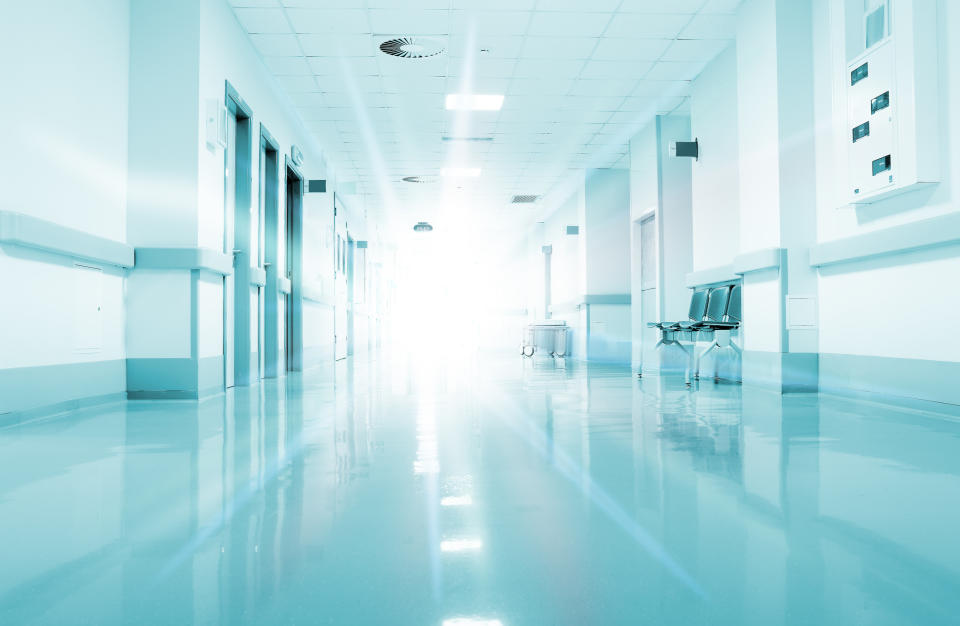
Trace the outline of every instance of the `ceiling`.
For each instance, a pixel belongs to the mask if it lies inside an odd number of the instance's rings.
[[[626,165],[627,140],[656,114],[688,111],[689,82],[733,39],[738,0],[279,0],[230,0],[237,18],[323,148],[342,181],[352,181],[368,212],[395,227],[408,228],[421,218],[462,228],[509,228],[540,216],[574,169]],[[379,43],[398,36],[426,36],[439,41],[447,51],[429,59],[399,59],[380,52]],[[446,111],[446,93],[505,94],[502,110],[488,112]],[[427,184],[402,182],[405,176],[437,176],[443,167],[482,168],[477,178],[443,178]],[[541,197],[534,204],[510,204],[517,193]],[[480,137],[484,140],[447,140],[443,137]]]

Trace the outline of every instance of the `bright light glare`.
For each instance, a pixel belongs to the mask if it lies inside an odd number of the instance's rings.
[[[474,167],[447,167],[441,169],[441,176],[446,177],[458,177],[462,178],[469,177],[479,177],[482,169]]]
[[[472,496],[468,495],[462,496],[447,496],[442,498],[440,502],[441,506],[448,507],[471,506],[473,503]]]
[[[475,539],[466,538],[462,539],[441,540],[440,548],[442,552],[459,552],[480,550],[483,545],[481,539]]]
[[[492,111],[499,111],[503,105],[504,95],[494,94],[448,94],[446,97],[446,110],[453,110]]]
[[[442,626],[503,626],[502,620],[496,619],[469,618],[454,618],[450,619],[447,619],[442,622]]]

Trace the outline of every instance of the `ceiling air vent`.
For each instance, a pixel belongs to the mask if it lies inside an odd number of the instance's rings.
[[[408,36],[387,40],[380,44],[380,50],[384,53],[395,57],[416,59],[417,58],[427,58],[442,54],[445,50],[441,42],[434,39],[423,37],[412,37]]]
[[[401,179],[408,183],[421,184],[434,183],[438,179],[434,176],[408,176]]]
[[[417,224],[413,226],[413,230],[417,232],[429,232],[433,230],[433,226],[427,222],[422,221],[417,223]]]
[[[539,199],[539,195],[514,195],[511,201],[512,204],[523,204],[534,203]]]

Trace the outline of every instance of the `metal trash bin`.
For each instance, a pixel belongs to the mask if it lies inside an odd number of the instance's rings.
[[[527,357],[531,357],[538,351],[559,357],[564,357],[567,352],[566,343],[568,326],[564,320],[551,320],[538,321],[527,325],[524,329],[521,353]]]

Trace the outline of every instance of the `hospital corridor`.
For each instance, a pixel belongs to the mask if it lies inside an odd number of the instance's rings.
[[[930,0],[0,0],[0,113],[5,121],[0,180],[0,625],[695,626],[960,626],[960,126],[960,1]]]

